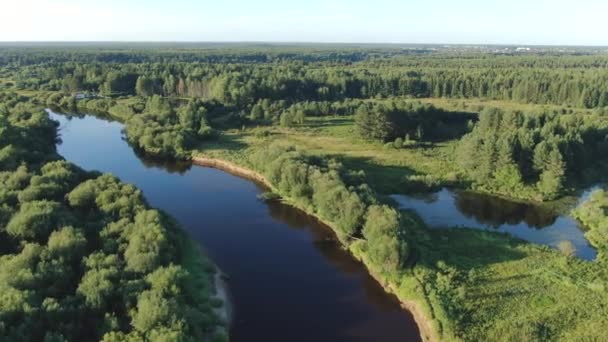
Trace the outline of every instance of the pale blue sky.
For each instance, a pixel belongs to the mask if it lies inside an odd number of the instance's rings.
[[[608,0],[510,0],[505,1],[481,0],[366,0],[295,1],[263,0],[252,1],[236,0],[215,1],[201,0],[105,0],[101,1],[65,0],[13,0],[1,5],[0,24],[0,41],[184,41],[245,41],[312,42],[439,43],[587,45],[608,45]]]

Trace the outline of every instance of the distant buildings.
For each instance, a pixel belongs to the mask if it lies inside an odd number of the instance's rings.
[[[101,97],[94,93],[83,93],[79,92],[73,94],[74,99],[79,100],[91,98],[94,98]]]

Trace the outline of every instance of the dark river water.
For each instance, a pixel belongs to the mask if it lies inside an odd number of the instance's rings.
[[[556,248],[561,241],[570,241],[575,248],[578,257],[588,260],[594,260],[598,252],[588,242],[584,236],[584,232],[576,220],[566,215],[562,215],[544,207],[528,204],[518,203],[491,196],[463,191],[452,191],[448,189],[444,189],[436,193],[417,196],[394,195],[390,196],[404,208],[415,210],[428,226],[435,228],[447,228],[459,226],[505,232],[525,240],[550,246]],[[591,191],[585,191],[580,195],[579,202],[585,200],[589,195]]]
[[[211,258],[228,276],[235,317],[230,333],[232,341],[420,341],[420,333],[410,313],[402,309],[394,296],[387,294],[368,274],[363,266],[339,247],[329,229],[301,211],[279,203],[264,203],[255,197],[264,190],[254,183],[215,169],[172,163],[157,163],[138,157],[124,140],[121,131],[123,125],[89,116],[68,118],[51,112],[50,117],[60,122],[61,143],[57,149],[63,157],[85,169],[109,172],[142,189],[150,204],[167,212],[176,218],[193,239],[198,241]]]

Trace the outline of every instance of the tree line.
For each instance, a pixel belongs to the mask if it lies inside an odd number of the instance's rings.
[[[248,106],[265,99],[297,102],[306,100],[333,101],[349,98],[363,99],[400,96],[419,97],[478,98],[590,108],[608,107],[608,58],[602,55],[586,56],[496,56],[489,54],[477,54],[466,56],[443,54],[418,56],[414,55],[398,56],[387,50],[377,58],[377,52],[363,50],[358,52],[366,57],[347,61],[336,59],[324,59],[309,61],[285,58],[248,63],[239,60],[233,61],[203,59],[199,61],[185,60],[176,53],[159,54],[148,50],[148,58],[118,59],[114,62],[96,59],[87,52],[72,51],[69,59],[47,63],[46,52],[26,57],[32,61],[9,69],[19,88],[73,92],[78,91],[92,91],[110,95],[116,94],[149,96],[154,95],[215,99],[225,103]],[[224,51],[224,56],[230,56],[234,52]],[[242,50],[243,58],[249,54]]]
[[[255,153],[249,158],[255,169],[260,171],[276,188],[280,194],[290,199],[297,206],[317,215],[325,221],[331,223],[340,241],[347,246],[356,243],[363,244],[362,249],[371,262],[371,266],[375,271],[390,274],[403,268],[409,255],[408,233],[400,213],[392,207],[379,202],[372,189],[364,181],[361,173],[343,168],[342,165],[333,160],[307,156],[293,147],[279,143],[269,143],[268,147]]]
[[[416,101],[398,100],[389,100],[385,101],[372,101],[361,103],[355,111],[355,124],[360,136],[366,139],[385,142],[400,139],[399,141],[438,141],[458,138],[468,131],[468,126],[477,117],[471,113],[452,112],[441,109],[429,104],[424,104]]]
[[[116,101],[110,98],[92,99],[77,101],[71,96],[56,93],[47,97],[44,103],[49,106],[79,112],[92,112],[117,118],[124,123],[127,140],[132,146],[150,156],[169,159],[190,159],[190,151],[201,141],[215,138],[218,131],[212,128],[208,119],[219,108],[223,114],[222,106],[209,102],[198,100],[192,100],[181,103],[154,95],[147,98],[136,98],[126,103]]]
[[[555,112],[535,113],[531,114],[518,111],[506,111],[496,108],[487,108],[480,113],[479,120],[474,126],[471,132],[462,138],[456,150],[457,160],[473,182],[481,188],[514,197],[542,200],[554,199],[561,195],[567,186],[598,178],[598,170],[605,170],[608,153],[608,122],[598,115],[569,114],[565,115]]]

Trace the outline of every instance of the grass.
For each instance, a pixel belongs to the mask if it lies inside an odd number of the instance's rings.
[[[504,234],[466,229],[434,230],[420,232],[425,237],[417,239],[418,260],[412,272],[419,283],[412,285],[412,279],[402,281],[400,288],[401,295],[407,298],[418,285],[418,292],[423,292],[433,314],[445,336],[471,341],[603,340],[608,320],[608,295],[605,290],[608,284],[605,265],[567,257],[547,247],[526,243]]]
[[[203,143],[200,149],[203,153],[233,161],[241,159],[237,154],[245,150],[253,151],[259,148],[263,148],[268,140],[279,141],[293,145],[311,154],[332,157],[340,161],[349,169],[362,170],[366,173],[368,183],[378,191],[385,194],[405,192],[405,187],[401,186],[405,176],[412,175],[430,175],[445,183],[453,182],[459,172],[450,161],[450,156],[456,141],[437,144],[427,147],[408,147],[400,149],[386,148],[383,144],[364,141],[356,137],[353,117],[344,117],[332,116],[328,117],[309,118],[305,124],[294,128],[275,127],[249,128],[242,130],[232,130],[227,132],[215,143]],[[260,136],[259,131],[268,131],[269,137]]]
[[[292,128],[279,127],[275,126],[259,128],[249,127],[242,130],[229,130],[218,143],[206,143],[199,148],[205,153],[210,153],[217,157],[226,158],[235,161],[243,158],[233,155],[244,148],[254,150],[263,146],[267,138],[258,136],[260,131],[267,131],[273,140],[280,140],[317,155],[329,156],[337,159],[350,169],[362,170],[366,173],[368,183],[376,190],[384,194],[409,192],[409,188],[404,181],[404,177],[413,176],[429,177],[441,186],[452,185],[467,186],[470,182],[454,162],[453,156],[458,140],[454,140],[420,146],[407,146],[400,149],[388,148],[380,143],[361,140],[356,134],[353,116],[308,117],[306,123]],[[563,107],[552,105],[525,104],[506,101],[474,99],[425,98],[416,100],[432,104],[440,108],[451,111],[476,113],[485,107],[498,107],[508,110],[518,110],[532,112],[540,112],[546,110],[557,110]],[[593,110],[578,108],[570,108],[578,112],[590,112]],[[241,148],[234,148],[237,141],[241,144]],[[224,148],[224,142],[230,146]]]
[[[38,92],[40,91],[31,90],[27,90],[13,89],[11,90],[18,94],[24,96],[34,96],[40,93]]]
[[[458,111],[479,112],[485,107],[494,107],[501,108],[508,111],[513,111],[540,112],[546,110],[560,110],[564,108],[571,109],[577,112],[590,112],[594,111],[591,109],[576,107],[571,107],[548,104],[544,105],[523,103],[501,100],[470,99],[438,98],[420,98],[419,101],[432,104],[440,108],[453,111]]]

